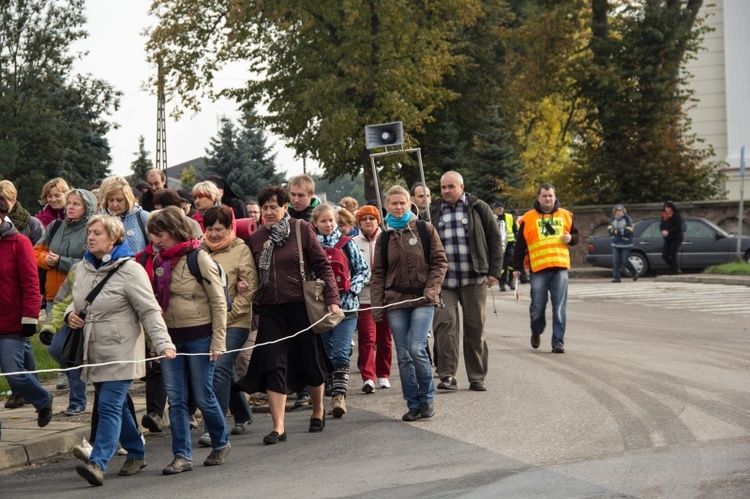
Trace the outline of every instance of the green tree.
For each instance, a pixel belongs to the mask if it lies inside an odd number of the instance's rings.
[[[702,145],[690,131],[690,122],[684,107],[692,95],[686,86],[688,76],[684,71],[684,63],[695,54],[706,30],[699,15],[703,0],[662,0],[624,6],[615,11],[611,1],[593,0],[592,5],[593,23],[591,40],[592,66],[579,81],[582,96],[592,103],[595,113],[591,121],[596,124],[582,137],[584,146],[580,151],[581,165],[574,179],[579,191],[587,194],[584,201],[595,203],[630,202],[649,202],[667,199],[679,200],[706,199],[720,195],[719,174],[714,165],[706,160],[713,155],[712,147]]]
[[[149,36],[148,51],[152,60],[161,60],[166,71],[166,88],[187,108],[197,108],[199,96],[210,87],[217,70],[230,61],[244,61],[256,76],[241,87],[222,92],[243,102],[265,102],[269,113],[261,117],[270,131],[284,138],[297,154],[318,161],[329,177],[359,173],[370,160],[364,146],[364,125],[403,120],[407,135],[413,136],[432,120],[435,110],[457,96],[443,85],[443,79],[451,73],[461,58],[454,53],[455,39],[462,27],[474,23],[480,12],[480,0],[440,0],[425,2],[366,0],[354,3],[346,1],[304,2],[281,0],[270,2],[229,2],[162,0],[155,3],[152,11],[159,23]],[[367,196],[373,196],[374,186],[365,167]]]
[[[361,175],[353,177],[348,175],[341,176],[334,180],[330,180],[318,174],[313,174],[312,177],[315,182],[315,189],[316,195],[325,194],[328,202],[332,204],[338,203],[343,197],[350,196],[355,198],[358,202],[360,206],[366,204],[363,179]]]
[[[255,112],[251,110],[244,113],[243,119],[240,128],[227,118],[222,119],[222,126],[217,136],[211,139],[210,146],[206,151],[207,155],[205,168],[201,173],[204,178],[209,175],[217,175],[223,178],[240,198],[244,199],[255,196],[267,185],[280,184],[283,180],[283,176],[276,170],[275,157],[267,143],[266,133],[256,127]]]
[[[179,180],[181,184],[186,188],[184,189],[192,190],[193,187],[197,182],[195,166],[191,165],[184,169],[181,174]]]
[[[73,44],[86,36],[82,27],[85,23],[83,0],[60,2],[49,0],[8,0],[0,3],[0,121],[0,177],[9,179],[19,186],[19,198],[24,205],[32,207],[43,185],[50,178],[61,176],[74,186],[87,187],[96,179],[108,175],[111,158],[106,135],[112,126],[107,117],[118,106],[119,94],[107,83],[89,76],[76,75],[72,71],[74,56],[71,52]]]
[[[131,163],[130,167],[133,174],[131,178],[131,184],[134,185],[145,180],[147,171],[153,168],[153,163],[149,158],[150,152],[145,149],[145,140],[143,135],[140,135],[138,141],[138,152],[134,153],[136,159]]]

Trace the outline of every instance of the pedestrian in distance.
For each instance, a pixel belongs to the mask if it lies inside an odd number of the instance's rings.
[[[662,217],[660,224],[660,230],[664,240],[662,252],[662,258],[669,267],[673,275],[681,274],[679,267],[679,250],[684,237],[685,224],[680,211],[672,201],[666,201],[663,206]]]
[[[617,283],[621,282],[621,267],[625,267],[635,282],[638,278],[638,272],[629,260],[629,254],[633,246],[633,223],[631,218],[627,214],[625,207],[621,204],[616,204],[613,209],[613,215],[608,226],[608,232],[612,237],[613,275],[612,283]]]
[[[537,349],[540,345],[540,338],[546,327],[546,305],[549,297],[552,303],[552,352],[560,354],[565,352],[564,339],[566,328],[566,312],[568,281],[568,271],[570,267],[570,256],[569,247],[578,243],[579,235],[571,212],[560,207],[559,201],[556,197],[554,186],[545,182],[539,187],[533,209],[525,213],[520,220],[514,255],[514,280],[519,278],[527,257],[530,267],[531,301],[530,307],[531,347]]]

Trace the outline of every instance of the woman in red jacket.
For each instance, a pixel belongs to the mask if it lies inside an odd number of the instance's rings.
[[[0,311],[0,372],[6,373],[24,371],[25,350],[29,342],[29,338],[35,334],[41,297],[34,253],[30,240],[18,233],[12,223],[6,219],[10,205],[4,194],[0,193]],[[35,375],[24,374],[6,377],[13,393],[17,394],[36,408],[38,413],[37,422],[40,427],[46,426],[51,419],[53,396],[42,387]]]

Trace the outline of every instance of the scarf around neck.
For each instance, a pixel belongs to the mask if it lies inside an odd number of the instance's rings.
[[[401,229],[406,226],[411,219],[413,215],[412,211],[407,211],[402,217],[398,218],[395,217],[389,213],[386,215],[385,219],[389,227],[396,229]]]
[[[203,239],[206,245],[211,252],[219,251],[227,247],[236,239],[236,235],[237,227],[234,211],[230,209],[231,215],[231,225],[227,236],[220,241],[216,243],[212,243],[205,234]]]
[[[23,231],[28,224],[31,216],[29,212],[22,207],[20,202],[16,202],[14,207],[8,215],[8,216],[18,231]]]
[[[258,288],[253,298],[254,302],[258,303],[269,283],[270,269],[275,247],[282,247],[288,241],[290,234],[290,217],[287,212],[279,222],[270,227],[266,227],[269,232],[269,238],[264,244],[259,260],[258,268],[259,276],[259,283]],[[296,237],[301,237],[298,233]]]
[[[342,236],[339,228],[335,227],[333,232],[331,234],[327,235],[318,234],[317,237],[323,247],[329,248],[333,248],[339,241]]]
[[[168,249],[161,251],[155,256],[153,265],[155,278],[157,300],[165,313],[169,304],[170,295],[171,271],[173,267],[181,257],[194,249],[200,247],[200,243],[197,239],[194,238],[177,244]]]

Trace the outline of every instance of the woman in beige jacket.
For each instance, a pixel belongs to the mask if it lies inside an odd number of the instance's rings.
[[[248,247],[241,238],[236,237],[236,225],[233,210],[228,206],[211,207],[204,213],[205,235],[201,248],[207,251],[213,260],[219,263],[226,274],[229,293],[231,301],[231,311],[227,312],[226,345],[227,351],[237,350],[243,347],[248,338],[252,320],[252,307],[251,298],[257,289],[258,276],[254,260]],[[239,352],[223,354],[216,363],[213,381],[213,389],[224,415],[229,407],[235,422],[230,434],[243,434],[246,430],[246,426],[252,422],[252,411],[243,393],[229,389],[235,380],[234,365]],[[200,445],[211,446],[210,434],[206,430],[199,440]],[[241,281],[247,283],[248,292],[237,293],[237,283]]]
[[[73,288],[73,299],[66,312],[66,319],[71,329],[82,328],[84,343],[83,364],[115,363],[82,368],[82,380],[94,382],[98,403],[99,420],[94,445],[88,462],[77,465],[77,473],[93,485],[102,485],[108,462],[114,455],[119,441],[127,452],[127,460],[118,474],[126,476],[133,475],[146,466],[144,448],[139,431],[126,403],[126,396],[132,380],[145,375],[145,348],[141,324],[149,335],[156,351],[168,358],[175,358],[175,347],[170,340],[167,329],[143,268],[132,259],[134,255],[129,245],[124,243],[125,231],[119,218],[103,215],[95,215],[87,223],[87,238],[88,250],[77,270]],[[86,297],[108,273],[113,273],[91,304],[86,303]]]
[[[180,353],[200,355],[186,355],[162,362],[161,370],[168,398],[174,460],[162,471],[166,475],[176,474],[193,469],[189,420],[188,393],[192,393],[195,402],[200,409],[211,440],[212,451],[204,462],[205,466],[221,465],[230,450],[226,422],[213,389],[213,378],[216,362],[225,351],[227,307],[221,276],[217,265],[206,252],[199,249],[201,243],[195,238],[184,212],[178,207],[170,206],[151,214],[147,222],[147,228],[154,246],[158,251],[153,263],[154,275],[152,284],[171,338]],[[188,259],[194,257],[195,267],[191,270]]]

